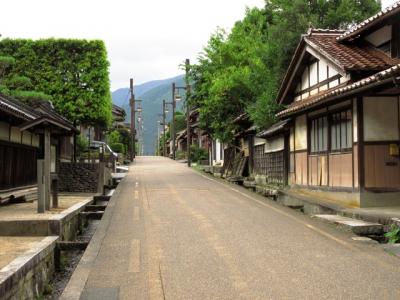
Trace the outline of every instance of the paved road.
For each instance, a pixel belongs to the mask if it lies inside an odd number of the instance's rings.
[[[400,275],[400,260],[386,253],[376,245],[353,241],[351,233],[341,232],[328,225],[276,204],[236,186],[226,184],[202,175],[177,162],[157,157],[139,157],[126,178],[120,186],[115,204],[100,250],[89,273],[81,299],[354,299],[400,299],[399,279]]]

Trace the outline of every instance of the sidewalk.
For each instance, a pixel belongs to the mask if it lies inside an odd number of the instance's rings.
[[[389,225],[393,223],[393,218],[400,218],[400,206],[382,207],[374,207],[362,208],[346,207],[335,202],[332,202],[327,199],[320,197],[302,194],[294,190],[280,190],[280,197],[288,197],[295,202],[291,204],[307,205],[311,206],[311,209],[322,210],[321,212],[331,213],[362,220],[369,222],[378,223],[385,225]],[[278,202],[286,206],[292,206],[285,204],[285,200],[278,199]]]

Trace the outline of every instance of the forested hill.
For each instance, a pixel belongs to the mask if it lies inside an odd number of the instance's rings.
[[[157,137],[157,120],[162,120],[158,115],[162,113],[162,100],[164,99],[170,103],[172,97],[171,90],[171,86],[174,81],[177,86],[184,86],[184,76],[181,75],[176,77],[160,80],[151,81],[134,87],[134,90],[136,99],[142,99],[144,127],[144,154],[155,154],[155,144]],[[129,92],[129,88],[122,88],[112,92],[113,103],[125,109],[126,113],[126,120],[130,122]],[[177,103],[178,108],[179,110],[183,103]],[[168,122],[171,118],[171,112],[167,117]]]

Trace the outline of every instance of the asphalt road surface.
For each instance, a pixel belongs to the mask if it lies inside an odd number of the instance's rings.
[[[227,184],[217,179],[210,178],[169,159],[158,157],[138,157],[124,181],[120,184],[113,213],[97,256],[88,276],[81,299],[294,299],[400,299],[400,260],[386,253],[376,244],[351,240],[353,235],[284,207],[235,185]]]

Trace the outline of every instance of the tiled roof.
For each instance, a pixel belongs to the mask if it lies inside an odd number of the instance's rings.
[[[396,61],[378,50],[376,50],[367,45],[353,45],[341,44],[336,40],[336,36],[331,34],[327,35],[323,34],[311,34],[304,37],[306,43],[334,62],[344,70],[349,71],[357,70],[366,71],[378,71],[386,69],[396,64]]]
[[[366,86],[397,75],[400,74],[400,64],[398,64],[385,70],[363,79],[353,83],[341,85],[331,90],[328,90],[315,95],[307,99],[294,102],[285,109],[277,114],[278,117],[284,117],[312,106],[320,103],[324,101],[328,101],[337,96],[345,94],[349,92],[357,92],[357,90]]]
[[[343,70],[343,72],[350,71],[379,71],[384,70],[396,64],[400,63],[400,59],[393,59],[379,50],[374,49],[370,46],[365,44],[351,45],[341,43],[336,39],[344,32],[339,30],[311,29],[303,37],[296,50],[279,90],[277,100],[282,103],[286,98],[286,94],[290,86],[292,76],[296,69],[298,61],[301,60],[306,46],[310,47]]]
[[[271,136],[277,133],[282,132],[286,127],[288,123],[289,125],[290,119],[284,119],[286,120],[282,120],[274,124],[270,127],[267,129],[262,131],[255,136],[262,138],[266,138]]]
[[[1,109],[11,114],[19,117],[25,120],[31,120],[36,118],[40,116],[37,112],[30,107],[25,104],[14,99],[11,99],[4,95],[0,95],[0,109]]]
[[[400,1],[397,1],[392,5],[383,10],[360,23],[354,26],[344,33],[337,37],[337,40],[342,41],[350,39],[357,36],[359,34],[363,31],[372,26],[382,21],[388,17],[389,17],[397,13],[400,13]]]
[[[45,101],[35,101],[28,105],[18,100],[9,97],[4,95],[0,95],[0,109],[5,111],[10,114],[14,115],[26,121],[31,121],[39,119],[44,117],[52,119],[59,122],[64,125],[76,131],[76,130],[72,123],[68,120],[56,112],[52,106],[51,102]]]

